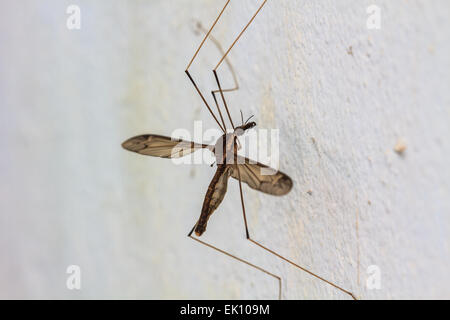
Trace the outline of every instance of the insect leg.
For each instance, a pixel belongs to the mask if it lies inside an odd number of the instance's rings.
[[[230,92],[235,91],[239,89],[239,85],[236,74],[233,67],[228,58],[226,58],[225,61],[232,75],[234,86],[233,88],[223,89],[221,90],[224,92]],[[213,90],[211,92],[222,122],[222,124],[226,131],[227,129],[217,100],[216,93],[220,92],[220,90]],[[209,34],[209,38],[215,45],[221,54],[221,56],[225,56],[225,52],[219,41],[211,34]],[[200,22],[196,23],[198,29],[206,34],[208,34],[208,30],[204,29]]]
[[[235,128],[224,96],[224,91],[221,87],[221,85],[217,74],[217,70],[221,64],[226,58],[229,53],[234,46],[241,37],[242,35],[253,21],[267,1],[268,0],[264,0],[257,10],[254,14],[249,21],[238,35],[226,52],[225,52],[220,60],[216,66],[213,70],[213,73],[215,77],[222,99],[225,108],[230,122],[233,128],[234,130]]]
[[[192,234],[195,228],[195,225],[190,232],[189,231],[188,237],[210,248],[228,256],[253,268],[254,268],[274,278],[278,281],[279,285],[279,298],[281,301],[281,290],[282,286],[281,281],[281,277],[278,276],[266,270],[247,261],[216,247],[193,236]]]
[[[319,279],[348,295],[350,295],[354,300],[358,300],[351,292],[346,290],[332,282],[320,276],[301,266],[282,256],[276,252],[264,246],[251,238],[248,229],[248,225],[245,210],[244,200],[243,195],[241,177],[239,168],[239,164],[234,167],[238,170],[239,185],[241,202],[246,233],[246,237],[249,241],[270,253],[287,262],[305,272]]]
[[[225,53],[218,63],[214,69],[215,70],[217,70],[228,54],[240,38],[245,31],[246,31],[249,26],[253,21],[267,1],[268,0],[264,0],[255,13],[250,20],[242,30],[232,44]]]
[[[200,96],[205,105],[216,122],[221,130],[225,133],[226,133],[226,129],[223,128],[222,125],[221,125],[213,112],[210,107],[200,90],[191,76],[188,70],[185,70],[186,73],[193,84],[196,90]]]
[[[216,122],[221,129],[225,134],[226,130],[219,122],[217,118],[210,107],[200,90],[190,74],[189,69],[193,62],[197,56],[204,43],[209,36],[212,30],[215,26],[225,10],[231,0],[227,0],[223,8],[220,12],[217,18],[216,18],[208,32],[206,34],[201,43],[194,54],[187,67],[186,68],[185,72],[191,81],[195,88],[197,92],[200,96],[205,105]]]
[[[220,108],[214,91],[211,91],[214,101],[220,116],[223,126],[225,129],[226,132],[227,130],[227,129],[224,119],[222,115],[222,111],[221,113]]]
[[[201,43],[197,49],[194,55],[190,61],[186,69],[187,70],[189,69],[199,52],[207,38],[208,38],[212,30],[215,26],[225,10],[231,0],[227,0],[223,8],[216,19],[215,20],[203,39]]]
[[[217,84],[219,88],[219,91],[221,95],[223,103],[225,108],[230,122],[234,131],[235,127],[232,120],[228,107],[226,101],[224,97],[223,91],[221,87],[220,80],[219,82],[218,76],[216,70],[213,70],[213,73],[215,77]],[[214,94],[213,95],[214,97]]]

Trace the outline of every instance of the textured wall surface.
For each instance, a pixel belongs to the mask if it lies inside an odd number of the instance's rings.
[[[143,133],[170,135],[177,127],[193,130],[195,120],[203,120],[204,129],[215,125],[183,71],[204,35],[195,28],[198,21],[209,27],[225,0],[145,1],[30,0],[0,2],[0,222],[0,298],[277,298],[277,283],[270,277],[208,249],[185,237],[200,214],[203,197],[215,170],[206,165],[175,165],[169,160],[145,157],[125,151],[119,146],[124,139]],[[355,293],[360,298],[450,298],[450,93],[450,41],[449,2],[445,0],[418,1],[388,0],[270,0],[229,56],[240,83],[240,91],[228,95],[232,116],[239,123],[239,108],[246,116],[254,114],[259,128],[280,129],[280,168],[294,179],[294,189],[286,196],[277,198],[244,188],[251,234],[255,239],[314,272]],[[348,299],[343,293],[251,245],[245,239],[237,181],[231,181],[224,201],[212,218],[203,238],[283,277],[284,299]],[[259,4],[257,0],[232,1],[213,35],[227,48]],[[215,88],[211,71],[221,56],[209,43],[191,70],[205,93]],[[66,289],[66,267],[79,264],[82,274],[82,290]],[[66,29],[67,5],[78,4],[81,10],[81,30]],[[381,8],[381,30],[369,30],[366,25],[368,5],[375,4]],[[381,289],[367,289],[368,266],[377,265],[381,273]],[[393,151],[399,141],[407,147],[402,155]],[[226,84],[231,81],[226,66],[220,70]]]

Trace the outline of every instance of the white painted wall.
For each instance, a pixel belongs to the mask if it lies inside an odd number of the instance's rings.
[[[193,120],[203,120],[205,129],[215,126],[183,71],[203,36],[194,32],[197,20],[209,26],[225,1],[202,0],[188,1],[3,1],[0,5],[0,141],[2,152],[0,159],[0,298],[277,298],[275,280],[204,247],[185,237],[199,216],[204,194],[215,171],[208,166],[175,166],[169,160],[142,157],[125,151],[119,146],[124,139],[143,132],[170,135],[175,128],[193,129]],[[242,89],[228,96],[232,114],[238,123],[240,108],[247,115],[254,114],[259,128],[280,128],[280,168],[294,179],[294,190],[280,199],[244,188],[252,237],[296,262],[354,292],[360,298],[450,298],[450,183],[449,159],[450,155],[450,71],[448,1],[271,0],[230,55]],[[238,184],[232,180],[223,204],[212,218],[204,238],[283,277],[283,299],[348,298],[335,289],[246,243],[239,202]],[[258,0],[233,1],[214,34],[226,48],[255,9]],[[219,57],[213,47],[206,47],[192,71],[206,93],[214,85],[211,71]],[[66,288],[66,268],[73,263],[82,269],[82,290],[73,292]],[[81,30],[69,31],[66,26],[68,4],[78,4],[81,9]],[[381,8],[381,30],[368,30],[366,8],[373,3]],[[367,266],[378,265],[381,272],[381,290],[366,289]],[[402,156],[393,150],[399,139],[408,147]],[[230,80],[226,67],[222,71],[225,83]]]

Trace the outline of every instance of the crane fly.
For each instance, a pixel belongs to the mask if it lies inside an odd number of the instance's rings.
[[[256,122],[249,122],[235,128],[234,132],[223,134],[217,141],[215,145],[198,144],[194,142],[157,135],[141,135],[129,139],[122,144],[125,149],[145,155],[167,158],[175,158],[182,157],[204,148],[209,150],[214,153],[217,165],[217,170],[208,188],[203,204],[200,216],[194,230],[196,235],[200,236],[205,232],[208,220],[212,214],[218,207],[224,198],[227,190],[227,185],[229,177],[233,177],[237,180],[244,182],[250,187],[268,194],[277,195],[286,195],[291,189],[293,184],[291,178],[283,173],[258,162],[253,161],[247,158],[237,155],[238,144],[237,139],[246,131],[256,126]],[[274,173],[270,175],[263,174],[261,169],[271,170]]]
[[[238,180],[243,217],[245,226],[246,238],[252,243],[314,277],[328,284],[355,299],[353,293],[295,263],[263,245],[250,237],[245,208],[242,186],[242,181],[251,188],[270,195],[283,196],[290,192],[293,186],[293,181],[289,176],[266,165],[238,155],[240,144],[238,138],[257,125],[254,121],[249,122],[250,118],[244,123],[241,110],[242,123],[239,127],[234,125],[225,97],[224,93],[238,90],[239,86],[233,69],[226,57],[259,13],[268,0],[263,1],[228,49],[224,51],[217,40],[213,37],[211,33],[231,0],[227,0],[224,6],[208,31],[203,30],[206,34],[189,63],[185,71],[208,111],[223,133],[214,145],[203,144],[159,135],[149,134],[140,135],[130,138],[121,144],[124,149],[144,155],[165,158],[180,158],[202,149],[206,149],[214,153],[217,169],[208,187],[203,203],[200,216],[188,236],[198,242],[262,272],[276,279],[279,284],[278,298],[281,299],[282,292],[281,277],[204,241],[198,239],[206,230],[209,218],[222,202],[227,191],[228,181],[230,177]],[[189,70],[197,55],[207,39],[212,40],[223,55],[212,71],[218,88],[211,91],[219,116],[220,122],[191,75]],[[217,70],[225,60],[233,76],[235,87],[228,89],[222,89]],[[216,94],[219,94],[232,130],[228,131]],[[203,29],[199,23],[199,29]],[[196,237],[191,234],[195,233]]]

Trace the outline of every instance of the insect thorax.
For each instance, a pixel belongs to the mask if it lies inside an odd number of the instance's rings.
[[[221,136],[216,142],[214,151],[217,164],[230,164],[235,163],[234,154],[235,156],[235,150],[234,152],[235,147],[236,133],[228,133]]]

